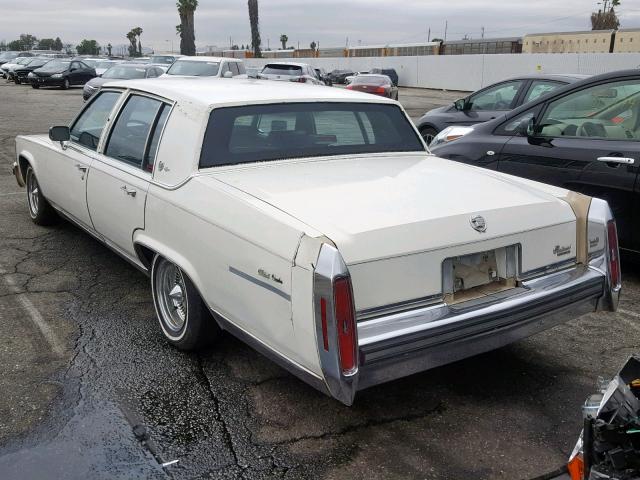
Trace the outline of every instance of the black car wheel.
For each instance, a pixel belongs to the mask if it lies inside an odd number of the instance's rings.
[[[69,89],[70,85],[68,78],[65,78],[61,86],[62,89],[65,90]]]
[[[20,81],[19,77],[16,76],[14,79],[14,83],[19,85],[20,83],[21,85],[21,79]]]
[[[420,129],[420,132],[426,144],[429,145],[436,135],[439,133],[435,128],[427,126]]]
[[[33,89],[39,89],[40,87],[40,86],[36,84],[33,84],[31,85]]]

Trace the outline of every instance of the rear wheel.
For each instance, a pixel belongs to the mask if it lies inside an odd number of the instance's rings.
[[[220,330],[206,305],[200,296],[195,286],[181,268],[157,254],[153,261],[151,277],[153,299],[156,312],[162,331],[169,343],[182,350],[195,350],[210,344],[218,335]]]
[[[438,132],[435,128],[426,126],[419,130],[426,144],[429,145],[434,138],[438,133]]]
[[[59,218],[56,212],[43,195],[34,172],[30,165],[27,169],[25,181],[26,185],[28,206],[31,219],[35,224],[43,226],[50,225],[57,223]]]

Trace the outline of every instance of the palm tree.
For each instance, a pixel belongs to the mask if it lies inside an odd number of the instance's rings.
[[[140,37],[144,30],[140,27],[136,27],[131,30],[135,35],[138,39],[137,46],[138,55],[142,57],[142,49]]]
[[[310,49],[313,51],[315,51],[317,47],[317,45],[315,41],[312,41],[310,44]]]
[[[108,52],[108,56],[111,56],[112,54],[112,48],[113,48],[111,44],[109,43],[106,47],[106,48]]]
[[[258,6],[258,0],[248,0],[248,6],[250,23],[251,31],[251,43],[254,53],[254,58],[261,58],[261,39],[259,29]]]
[[[194,19],[194,13],[198,5],[198,0],[178,0],[177,3],[178,12],[180,17],[180,25],[176,26],[177,33],[180,35],[180,52],[184,55],[195,55],[196,51],[195,42]]]
[[[130,41],[130,45],[128,48],[130,56],[135,57],[137,52],[136,37],[135,33],[131,30],[126,34],[126,38]]]
[[[282,49],[285,50],[286,50],[286,44],[288,40],[288,36],[286,34],[282,34],[280,37],[280,41],[282,44]]]

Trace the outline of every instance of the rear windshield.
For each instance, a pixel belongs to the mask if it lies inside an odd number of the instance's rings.
[[[152,56],[150,60],[150,63],[159,64],[165,64],[170,65],[175,61],[175,57],[171,56]]]
[[[138,67],[124,66],[116,65],[118,66],[113,66],[106,71],[102,76],[103,79],[140,79],[145,78],[146,70],[144,67]]]
[[[391,83],[390,79],[387,77],[379,76],[375,76],[359,75],[354,78],[352,82],[354,84],[377,85],[375,86],[382,85],[387,85]]]
[[[215,76],[218,74],[219,66],[219,62],[192,61],[183,60],[177,60],[168,70],[166,73],[170,75],[199,76]]]
[[[293,158],[383,152],[425,151],[424,147],[415,131],[400,108],[394,105],[367,103],[289,103],[287,104],[259,105],[219,108],[212,111],[205,135],[200,161],[200,168]]]
[[[266,74],[281,75],[300,76],[302,70],[301,66],[289,65],[267,64],[263,69],[261,73]]]

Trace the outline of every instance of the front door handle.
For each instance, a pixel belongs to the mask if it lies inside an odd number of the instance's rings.
[[[635,159],[626,157],[610,157],[604,156],[606,157],[598,157],[597,159],[599,162],[610,163],[629,165],[633,165],[635,163]]]
[[[137,191],[133,189],[130,189],[125,185],[121,187],[121,190],[131,197],[135,197],[137,193]]]
[[[85,172],[88,170],[88,167],[82,164],[75,164],[75,167],[80,171],[84,173]]]

